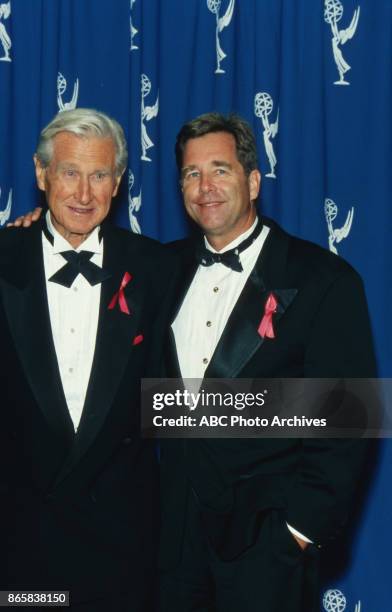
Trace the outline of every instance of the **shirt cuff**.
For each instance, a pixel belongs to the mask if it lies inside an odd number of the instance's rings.
[[[314,542],[298,531],[287,523],[286,524],[289,530],[293,535],[310,544],[313,544]]]

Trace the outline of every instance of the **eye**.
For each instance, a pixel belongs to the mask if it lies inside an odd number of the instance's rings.
[[[227,172],[225,168],[217,168],[216,170],[216,174],[219,176],[225,175]]]
[[[106,179],[107,174],[103,172],[96,172],[94,175],[95,180],[100,181],[102,181],[105,177]]]
[[[188,172],[187,172],[184,177],[184,180],[188,180],[197,179],[200,175],[199,171],[195,170],[193,170]]]
[[[72,169],[69,168],[64,170],[64,175],[71,178],[76,176],[76,171]]]

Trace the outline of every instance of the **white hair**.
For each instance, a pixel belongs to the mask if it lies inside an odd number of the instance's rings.
[[[56,135],[61,132],[69,132],[78,136],[88,138],[88,137],[109,138],[114,142],[116,153],[116,174],[120,176],[126,167],[128,157],[127,146],[123,130],[120,124],[115,120],[104,113],[93,109],[83,108],[78,108],[59,112],[47,126],[41,131],[36,153],[37,158],[42,166],[46,167],[50,164],[53,153],[53,140]]]

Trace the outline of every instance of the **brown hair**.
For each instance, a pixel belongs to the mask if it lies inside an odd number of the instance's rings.
[[[231,134],[235,140],[237,157],[247,176],[258,167],[256,142],[253,131],[247,122],[239,116],[234,114],[226,115],[220,113],[212,112],[202,115],[183,125],[177,136],[175,148],[176,161],[179,172],[181,176],[184,150],[187,142],[191,139],[200,137],[209,133],[224,132]]]

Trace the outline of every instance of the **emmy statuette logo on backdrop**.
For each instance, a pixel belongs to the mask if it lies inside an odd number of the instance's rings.
[[[332,48],[334,58],[339,75],[339,80],[334,82],[335,85],[347,85],[351,84],[344,78],[345,73],[349,71],[351,67],[344,58],[340,47],[348,42],[355,34],[358,24],[360,13],[360,6],[355,10],[350,24],[346,29],[339,30],[337,25],[343,15],[344,9],[341,0],[325,0],[324,11],[324,19],[326,23],[330,25],[332,33]]]
[[[4,61],[11,62],[10,51],[12,45],[10,37],[3,22],[8,19],[11,13],[11,2],[9,2],[0,4],[0,43],[3,48],[4,56],[0,57],[0,61]]]
[[[226,27],[230,24],[232,17],[234,9],[235,4],[235,0],[230,0],[225,13],[221,18],[219,15],[221,4],[221,0],[207,0],[207,7],[212,13],[216,15],[216,44],[217,66],[215,72],[217,74],[224,74],[225,70],[221,68],[221,62],[225,59],[227,55],[223,50],[220,45],[219,35],[223,30]]]
[[[1,210],[0,211],[0,226],[4,226],[10,218],[12,205],[12,189],[10,189],[8,197],[7,205],[6,205],[5,209]],[[1,200],[1,187],[0,189],[0,202]]]
[[[60,71],[57,78],[57,100],[58,108],[60,112],[67,110],[72,110],[76,108],[78,99],[79,87],[79,80],[78,78],[75,80],[73,92],[71,100],[68,102],[64,102],[62,95],[66,92],[67,86],[67,81]]]
[[[131,231],[138,234],[141,234],[141,228],[137,218],[135,214],[140,210],[142,203],[142,192],[141,188],[138,196],[132,197],[131,193],[134,185],[134,176],[131,170],[129,170],[128,181],[128,203],[129,219],[130,223]]]
[[[323,608],[325,612],[348,612],[347,605],[347,601],[345,596],[340,590],[336,589],[328,589],[324,594],[322,602],[323,604]],[[361,601],[359,600],[355,606],[354,612],[364,612],[361,607]]]
[[[336,218],[338,214],[338,208],[334,201],[328,198],[324,202],[324,210],[329,234],[328,238],[329,248],[330,251],[338,255],[338,251],[334,243],[338,244],[349,235],[354,217],[354,207],[351,207],[347,215],[346,220],[343,226],[339,228],[333,228],[333,222]]]
[[[154,144],[148,135],[146,127],[144,123],[145,121],[149,121],[158,115],[159,107],[159,93],[158,95],[155,104],[151,106],[145,106],[144,100],[149,94],[151,90],[151,82],[147,75],[143,74],[141,76],[141,143],[142,153],[141,160],[152,162],[151,158],[146,155],[147,150],[154,146]]]
[[[134,38],[138,33],[138,29],[135,28],[133,24],[132,17],[132,10],[134,3],[135,5],[136,0],[130,0],[130,12],[131,10],[130,19],[130,36],[131,44],[130,49],[131,51],[136,50],[140,49],[139,48],[135,43],[134,45]]]
[[[279,111],[278,109],[276,120],[274,123],[270,123],[269,116],[273,109],[273,98],[266,92],[260,92],[255,95],[254,104],[254,114],[261,119],[263,130],[263,138],[265,151],[270,165],[270,172],[264,175],[265,177],[276,178],[275,167],[277,163],[277,159],[271,139],[275,138],[278,132],[279,124]]]

